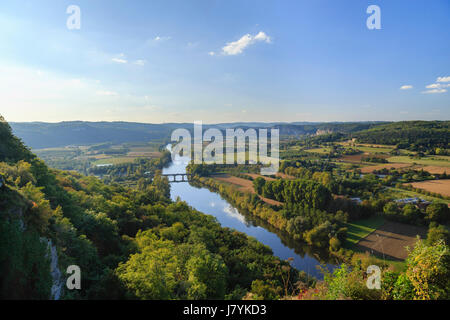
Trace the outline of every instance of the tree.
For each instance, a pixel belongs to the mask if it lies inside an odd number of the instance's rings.
[[[418,221],[420,219],[421,213],[420,211],[415,205],[411,204],[407,204],[403,207],[402,212],[402,214],[406,222],[410,222],[414,223]]]
[[[383,207],[383,211],[387,218],[397,218],[400,212],[398,207],[395,203],[391,202],[389,202]]]
[[[274,300],[279,299],[279,293],[280,293],[273,284],[268,283],[258,279],[253,281],[251,287],[251,291],[254,295],[253,299],[258,300]]]
[[[171,299],[175,298],[174,291],[176,284],[176,277],[179,264],[175,253],[175,248],[172,242],[168,241],[155,240],[151,238],[148,238],[148,234],[142,234],[141,237],[147,237],[143,242],[149,244],[142,248],[140,253],[132,255],[126,263],[121,263],[116,271],[118,277],[130,291],[134,293],[138,298],[151,300],[160,299]]]
[[[438,240],[443,240],[448,246],[450,243],[450,233],[448,229],[443,225],[438,225],[434,222],[430,224],[427,236],[427,245],[431,245],[440,241]]]
[[[450,299],[450,253],[449,248],[441,239],[432,245],[426,245],[425,242],[419,239],[414,248],[410,253],[406,261],[407,267],[406,276],[412,284],[414,288],[414,299],[426,300],[435,299]]]
[[[225,295],[226,285],[226,280],[228,271],[225,264],[220,256],[212,254],[204,248],[198,248],[186,264],[186,268],[189,274],[188,278],[190,285],[188,292],[188,298],[193,299],[223,299]]]
[[[170,184],[167,178],[162,176],[160,171],[157,171],[155,174],[154,179],[153,177],[152,185],[156,187],[165,197],[170,198]]]
[[[329,234],[331,233],[332,229],[331,223],[328,220],[320,225],[305,233],[305,239],[308,244],[323,248],[325,248],[329,243]]]
[[[308,230],[310,229],[310,223],[307,218],[301,216],[297,216],[289,220],[287,226],[287,232],[294,237],[295,240],[301,240],[303,237],[303,233]]]
[[[341,242],[338,238],[334,237],[332,237],[329,242],[330,244],[330,251],[338,251],[341,247]]]
[[[47,242],[40,241],[38,233],[30,229],[24,230],[18,218],[11,221],[0,216],[0,296],[3,299],[49,299],[51,290],[52,280],[50,272],[50,262],[48,257]]]
[[[265,184],[265,179],[261,177],[257,177],[253,182],[253,185],[256,193],[261,195],[262,193],[263,188]]]
[[[439,202],[434,202],[428,206],[426,210],[426,219],[430,221],[433,221],[445,224],[446,223],[450,222],[450,210],[446,204]]]

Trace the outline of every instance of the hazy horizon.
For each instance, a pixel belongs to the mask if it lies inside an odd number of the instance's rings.
[[[347,123],[376,123],[403,122],[426,121],[450,121],[447,119],[433,119],[429,120],[417,119],[412,119],[410,120],[366,120],[344,121],[242,121],[220,122],[201,122],[205,125],[219,125],[223,124],[246,123],[252,123],[275,124],[316,124],[320,124]],[[51,124],[72,123],[76,122],[91,123],[126,123],[149,124],[157,125],[170,124],[191,124],[195,123],[186,121],[182,122],[149,122],[135,121],[113,120],[109,121],[105,120],[92,121],[88,120],[75,120],[47,121],[8,121],[8,119],[4,119],[10,123],[36,123]]]

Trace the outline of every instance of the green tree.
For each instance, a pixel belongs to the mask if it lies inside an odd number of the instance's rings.
[[[265,179],[261,177],[257,177],[253,182],[253,185],[256,193],[260,195],[262,194],[262,191],[266,181]]]
[[[202,248],[196,250],[187,263],[186,267],[189,275],[188,278],[190,285],[188,291],[188,298],[193,299],[224,299],[226,288],[226,282],[228,270],[225,264],[220,256],[212,254],[207,250]]]
[[[426,210],[426,218],[427,220],[445,224],[446,223],[450,222],[450,210],[446,204],[439,202],[434,202],[428,206]]]
[[[448,246],[450,243],[450,233],[448,229],[448,228],[443,225],[438,225],[434,223],[431,223],[427,234],[427,245],[431,245],[440,241],[441,240],[445,242]]]
[[[441,240],[431,245],[426,245],[425,242],[419,239],[414,248],[410,253],[406,261],[407,267],[406,276],[412,284],[414,288],[414,298],[427,300],[434,299],[449,299],[450,295],[450,254],[449,247]]]
[[[402,212],[402,214],[406,222],[411,222],[413,223],[418,222],[421,216],[421,212],[420,211],[415,205],[411,204],[407,204],[403,207]]]

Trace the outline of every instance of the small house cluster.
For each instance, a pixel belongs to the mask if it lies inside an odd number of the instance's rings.
[[[407,204],[413,204],[417,206],[421,209],[425,209],[431,202],[415,197],[413,198],[407,198],[394,200],[397,204],[403,206]]]

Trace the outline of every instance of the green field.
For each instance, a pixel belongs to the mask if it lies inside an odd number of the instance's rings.
[[[374,154],[379,153],[388,153],[393,150],[393,148],[385,147],[375,147],[361,146],[357,146],[356,149],[361,150],[361,151]]]
[[[331,149],[332,148],[324,147],[322,148],[318,148],[308,149],[303,150],[307,152],[314,153],[325,154],[330,153]]]
[[[137,157],[113,157],[109,158],[104,158],[97,160],[91,163],[95,166],[98,165],[110,164],[117,165],[115,164],[133,163],[135,159],[139,158]]]
[[[347,238],[345,243],[345,247],[350,248],[357,244],[360,240],[366,237],[371,233],[384,224],[385,221],[383,217],[379,216],[375,216],[368,219],[360,220],[351,223],[347,223],[348,232],[347,233]]]
[[[411,158],[407,156],[395,156],[387,159],[389,162],[394,163],[408,163],[412,164],[414,163],[422,165],[438,166],[445,167],[450,167],[450,156],[429,156],[418,159]]]

